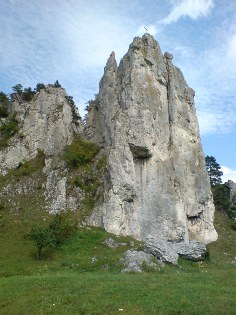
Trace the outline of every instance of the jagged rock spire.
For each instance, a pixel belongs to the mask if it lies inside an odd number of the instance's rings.
[[[102,225],[106,230],[119,234],[132,235],[139,239],[145,240],[150,233],[154,238],[159,237],[169,242],[188,242],[193,239],[208,243],[216,239],[217,235],[213,225],[214,210],[208,176],[205,170],[205,166],[194,103],[194,91],[188,87],[180,70],[172,64],[172,55],[167,53],[163,56],[159,45],[151,35],[145,34],[142,38],[136,37],[131,44],[127,53],[122,59],[117,69],[114,53],[110,54],[100,85],[100,90],[96,100],[92,104],[89,113],[90,117],[87,129],[91,139],[102,144],[108,157],[108,172],[106,190],[104,196],[104,203],[95,208],[89,222],[95,225]]]

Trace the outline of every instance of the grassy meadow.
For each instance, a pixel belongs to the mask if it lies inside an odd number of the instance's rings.
[[[142,244],[136,241],[130,246],[131,237],[116,237],[99,228],[81,227],[70,240],[56,250],[44,249],[42,259],[37,259],[36,250],[30,241],[25,238],[25,234],[34,220],[37,220],[36,214],[23,212],[13,213],[2,208],[0,218],[0,314],[12,315],[45,314],[163,314],[236,314],[236,264],[230,263],[236,255],[236,231],[231,228],[228,220],[222,213],[217,213],[215,225],[219,235],[219,240],[209,246],[210,257],[205,261],[196,263],[181,260],[177,267],[167,265],[159,271],[147,271],[142,274],[121,274],[122,265],[116,264],[123,252],[131,248],[142,249]],[[104,240],[111,236],[119,242],[126,242],[128,246],[122,246],[112,249],[103,244]]]

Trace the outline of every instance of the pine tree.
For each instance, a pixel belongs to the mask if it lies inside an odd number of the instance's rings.
[[[208,173],[210,180],[210,182],[211,186],[215,186],[217,184],[221,184],[222,182],[221,175],[222,177],[223,173],[220,169],[221,169],[220,165],[216,162],[216,160],[213,156],[209,156],[207,155],[205,159],[206,165],[206,169]]]

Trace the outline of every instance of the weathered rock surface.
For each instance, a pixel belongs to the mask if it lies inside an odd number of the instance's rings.
[[[173,245],[173,244],[163,239],[156,239],[152,237],[148,236],[147,241],[145,243],[144,251],[147,253],[151,254],[160,259],[164,262],[167,262],[176,265],[178,262],[178,254]]]
[[[183,243],[184,242],[174,244],[179,255],[179,256],[184,258],[187,259],[195,261],[200,261],[204,259],[205,257],[206,251],[206,247],[203,243],[193,240],[188,243],[189,244]]]
[[[167,241],[163,239],[157,238],[159,239],[149,236],[145,243],[144,252],[150,253],[164,262],[167,262],[176,265],[178,262],[178,257],[182,257],[189,260],[196,261],[202,261],[205,257],[206,251],[206,247],[203,243],[192,240],[188,242],[172,243]]]
[[[106,239],[103,243],[105,245],[106,245],[111,248],[116,248],[120,245],[114,240],[115,239],[110,238]]]
[[[9,169],[16,168],[31,160],[37,156],[39,151],[44,155],[45,165],[43,169],[44,179],[44,184],[36,178],[32,179],[27,179],[27,183],[10,183],[12,190],[5,187],[0,193],[1,194],[9,195],[9,201],[13,206],[15,201],[11,201],[12,191],[19,196],[26,196],[36,190],[39,183],[43,191],[45,204],[41,199],[41,207],[45,207],[51,212],[57,212],[63,210],[70,209],[75,210],[78,206],[78,199],[81,200],[76,187],[68,195],[67,188],[67,176],[65,168],[65,164],[59,156],[64,147],[72,142],[75,136],[82,132],[83,126],[81,119],[77,110],[68,102],[66,93],[64,89],[49,85],[35,95],[32,101],[22,102],[20,98],[12,103],[12,107],[11,112],[15,114],[19,127],[19,131],[10,139],[7,147],[0,150],[0,174],[6,175]]]
[[[170,243],[176,243],[183,242],[188,244],[190,240],[197,240],[206,244],[217,239],[217,234],[213,225],[214,209],[208,176],[205,170],[205,162],[200,140],[198,124],[194,104],[194,92],[186,83],[180,70],[172,64],[172,55],[166,52],[164,57],[158,44],[151,35],[146,34],[141,38],[137,37],[130,46],[128,52],[117,67],[114,52],[110,55],[104,71],[104,75],[100,82],[99,93],[95,100],[90,103],[87,121],[86,135],[90,139],[102,145],[108,157],[108,174],[103,204],[95,208],[89,220],[90,224],[103,227],[107,230],[116,234],[131,235],[138,239],[145,240],[148,234]],[[173,261],[177,258],[174,254]]]
[[[16,100],[13,104],[12,112],[14,112],[19,123],[19,131],[15,136],[10,139],[9,144],[6,148],[0,151],[0,174],[6,174],[7,170],[16,167],[21,163],[29,160],[35,157],[39,150],[43,150],[47,156],[51,156],[55,155],[63,149],[66,145],[71,143],[75,133],[78,133],[82,131],[83,127],[81,119],[76,119],[72,108],[66,98],[67,94],[63,88],[56,88],[50,85],[38,92],[31,102],[22,102]]]
[[[119,261],[126,266],[125,267],[121,272],[123,273],[127,273],[131,272],[140,273],[144,271],[145,267],[150,268],[154,270],[158,270],[160,269],[160,265],[158,264],[157,260],[155,260],[154,256],[150,254],[148,254],[142,251],[135,251],[129,250],[124,253],[124,257]]]

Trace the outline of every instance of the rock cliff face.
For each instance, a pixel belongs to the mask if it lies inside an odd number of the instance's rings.
[[[11,209],[15,209],[20,206],[19,200],[28,198],[35,195],[36,200],[39,207],[45,208],[50,212],[56,212],[68,209],[77,210],[78,200],[81,200],[80,191],[74,197],[73,195],[76,188],[68,194],[67,172],[65,164],[59,156],[63,149],[73,141],[74,137],[83,131],[83,125],[80,117],[76,109],[70,103],[67,98],[67,94],[63,88],[57,88],[52,85],[49,85],[34,96],[32,101],[22,102],[20,97],[16,95],[15,100],[12,104],[11,112],[16,115],[16,119],[18,122],[18,131],[14,136],[10,138],[6,147],[0,150],[0,175],[6,175],[10,169],[18,169],[26,162],[36,158],[39,154],[44,155],[44,166],[42,169],[43,174],[31,174],[29,179],[26,175],[24,180],[15,181],[12,179],[5,188],[0,186],[0,204],[3,200]],[[39,203],[36,196],[42,194],[42,195]],[[38,164],[38,169],[42,166]],[[0,180],[4,180],[3,176]]]
[[[90,224],[102,226],[107,230],[117,234],[132,235],[138,239],[145,240],[148,235],[166,240],[173,243],[183,242],[187,243],[194,239],[206,244],[217,239],[217,234],[213,225],[214,209],[208,176],[205,170],[205,162],[199,134],[199,130],[194,103],[194,92],[186,83],[181,71],[172,64],[172,55],[166,52],[163,56],[159,46],[152,36],[145,34],[142,38],[136,37],[118,66],[113,52],[108,59],[101,82],[98,96],[90,104],[87,120],[86,134],[89,139],[102,145],[108,157],[108,173],[103,205],[96,206],[89,220]]]
[[[50,85],[38,92],[31,102],[22,102],[16,99],[12,106],[12,112],[16,114],[16,118],[19,123],[19,131],[15,136],[11,138],[7,147],[0,151],[0,174],[6,174],[7,170],[16,167],[21,163],[29,160],[33,158],[37,155],[38,150],[43,150],[47,156],[53,156],[62,150],[66,145],[71,143],[75,134],[82,131],[83,126],[81,120],[73,118],[73,110],[66,98],[67,94],[63,88],[56,88]]]

